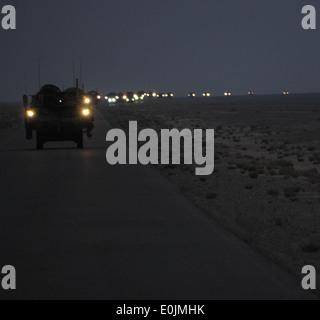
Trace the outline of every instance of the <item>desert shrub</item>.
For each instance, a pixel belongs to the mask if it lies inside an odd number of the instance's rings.
[[[274,176],[276,176],[278,174],[276,170],[271,169],[269,172],[269,175]]]
[[[249,171],[250,165],[247,163],[241,163],[237,164],[237,167],[240,169],[247,171]]]
[[[292,200],[297,200],[297,195],[301,190],[301,188],[299,187],[288,187],[290,188],[285,188],[284,190],[284,194],[286,198],[290,198]]]
[[[257,172],[251,172],[249,175],[250,178],[253,179],[258,179],[259,176]]]
[[[285,168],[280,168],[279,171],[279,175],[281,176],[285,176],[287,178],[291,177],[296,178],[300,177],[299,176],[299,172],[292,167],[285,167],[287,168],[283,167]]]
[[[257,169],[257,173],[260,175],[261,175],[265,174],[265,170],[264,167],[261,167]]]
[[[314,168],[306,171],[304,171],[303,176],[304,176],[309,179],[312,184],[319,183],[320,183],[320,175],[317,168]]]
[[[312,243],[308,244],[302,247],[301,250],[306,253],[316,253],[320,251],[320,246],[316,244]]]
[[[279,196],[280,192],[278,191],[280,190],[271,189],[267,190],[267,194],[271,196],[275,196],[275,197]]]
[[[272,162],[273,166],[286,168],[287,167],[294,167],[293,163],[291,161],[283,160],[277,160]]]
[[[217,196],[217,194],[215,193],[208,193],[206,196],[207,199],[212,200],[216,198]]]

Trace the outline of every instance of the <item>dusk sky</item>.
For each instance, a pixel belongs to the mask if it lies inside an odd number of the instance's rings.
[[[52,83],[65,88],[72,86],[73,78],[73,60],[77,65],[78,72],[81,59],[83,64],[83,78],[87,90],[97,89],[103,94],[113,91],[153,90],[167,92],[171,91],[181,97],[192,91],[200,92],[209,91],[220,96],[226,89],[235,94],[246,94],[249,89],[261,94],[276,93],[284,91],[299,92],[320,92],[320,30],[306,31],[301,28],[301,10],[304,5],[314,5],[320,13],[320,1],[302,0],[196,0],[66,0],[9,0],[0,2],[1,7],[6,4],[15,5],[17,12],[17,30],[11,31],[0,30],[0,101],[20,101],[26,87],[29,95],[38,90],[38,59],[41,58],[42,71],[41,76],[42,84]]]

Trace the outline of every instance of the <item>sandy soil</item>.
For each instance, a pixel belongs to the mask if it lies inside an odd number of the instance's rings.
[[[13,104],[0,104],[0,141],[4,140],[4,139],[12,134],[23,122],[23,108],[21,105],[12,103]]]
[[[214,175],[207,177],[196,177],[192,166],[156,166],[166,177],[181,187],[181,192],[191,201],[203,209],[206,214],[264,254],[296,275],[300,275],[302,266],[310,264],[320,268],[320,134],[320,95],[293,95],[284,96],[227,97],[204,99],[180,99],[146,102],[142,104],[110,107],[103,104],[100,108],[113,126],[128,129],[128,121],[137,119],[140,129],[151,128],[158,130],[169,128],[208,128],[216,130],[216,169]]]

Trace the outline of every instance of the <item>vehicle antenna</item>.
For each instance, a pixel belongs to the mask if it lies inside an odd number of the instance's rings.
[[[41,58],[39,58],[38,61],[38,75],[39,87],[39,91],[41,88]]]
[[[73,86],[74,88],[76,84],[75,83],[75,62],[73,59]]]
[[[80,60],[80,87],[82,87],[82,60]]]

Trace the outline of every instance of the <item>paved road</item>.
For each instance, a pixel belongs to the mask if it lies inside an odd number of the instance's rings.
[[[1,181],[0,240],[0,266],[12,264],[18,269],[18,290],[12,294],[0,290],[0,298],[55,299],[254,299],[296,299],[304,297],[298,281],[268,262],[254,251],[207,219],[204,214],[180,195],[177,190],[154,169],[149,167],[133,166],[114,167],[108,166],[105,160],[106,145],[105,136],[109,125],[98,112],[94,138],[88,142],[86,150],[75,150],[73,144],[47,144],[48,150],[34,151],[34,142],[25,141],[22,129],[0,146]]]

